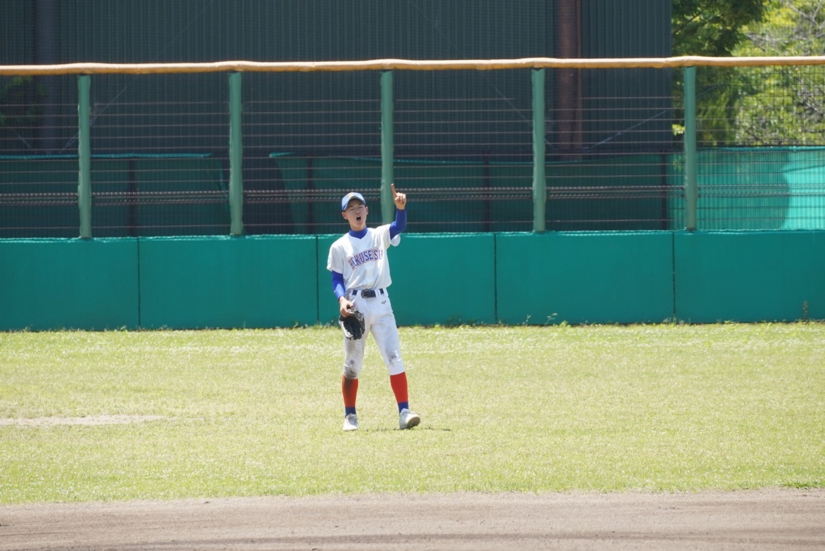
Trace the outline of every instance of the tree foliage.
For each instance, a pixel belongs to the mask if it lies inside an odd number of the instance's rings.
[[[745,26],[762,18],[769,0],[673,0],[672,9],[673,51],[675,55],[729,56],[744,37],[742,30]]]
[[[747,39],[744,30],[749,25],[762,19],[772,0],[674,0],[672,7],[673,55],[694,55],[718,57],[732,56],[738,44]],[[730,144],[735,139],[736,133],[730,113],[735,112],[742,99],[742,91],[735,83],[735,70],[722,68],[700,68],[697,72],[697,95],[698,139],[701,144],[711,146]],[[681,71],[676,71],[674,86],[678,103],[682,100],[683,82]]]
[[[45,96],[45,89],[29,76],[16,76],[5,79],[0,79],[0,126],[28,127],[33,125],[37,122],[37,118],[42,112],[42,108],[39,104]]]
[[[739,68],[739,81],[748,92],[741,102],[741,108],[736,115],[737,140],[758,145],[823,145],[825,129],[825,66],[808,67],[779,67],[759,69]],[[738,56],[820,56],[825,54],[825,0],[773,0],[764,19],[743,29],[746,38],[735,51]]]
[[[697,109],[699,140],[701,145],[823,145],[825,133],[825,67],[717,68],[699,67],[697,71]],[[825,56],[825,0],[673,0],[673,55],[734,56]],[[682,90],[681,71],[676,71],[675,89],[679,95]]]
[[[744,28],[743,32],[747,39],[736,50],[737,55],[798,56],[819,56],[825,54],[825,0],[771,0],[770,9],[762,21]]]

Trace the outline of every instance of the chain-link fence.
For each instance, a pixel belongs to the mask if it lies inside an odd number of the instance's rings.
[[[352,189],[363,192],[369,204],[371,226],[382,222],[381,188],[388,175],[410,198],[409,232],[533,231],[538,211],[547,230],[672,230],[687,227],[686,167],[693,162],[697,194],[696,229],[825,229],[825,69],[822,65],[722,67],[698,67],[694,97],[686,97],[682,68],[652,67],[576,68],[561,81],[579,83],[572,94],[557,85],[562,68],[546,69],[542,114],[535,113],[535,91],[529,67],[488,70],[394,70],[392,86],[385,88],[378,70],[244,72],[239,106],[232,105],[226,71],[162,74],[104,73],[80,78],[74,73],[56,76],[0,75],[0,237],[77,237],[81,214],[82,157],[89,157],[91,234],[96,237],[229,234],[232,221],[231,186],[242,186],[242,231],[247,234],[337,234],[345,227],[339,213],[340,196]],[[91,79],[88,103],[88,152],[81,151],[78,78]],[[544,124],[544,182],[536,182],[536,123]],[[44,84],[76,99],[55,104],[44,101]],[[231,117],[240,108],[241,136],[230,137]],[[537,186],[545,193],[543,208],[536,210]],[[695,149],[686,146],[686,137],[695,136]],[[692,101],[695,119],[685,119]],[[231,160],[234,147],[242,162]]]

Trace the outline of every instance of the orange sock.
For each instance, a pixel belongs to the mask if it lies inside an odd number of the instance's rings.
[[[358,379],[349,379],[342,375],[342,391],[345,408],[345,414],[356,413],[355,408],[358,386]]]
[[[406,374],[407,373],[403,372],[398,374],[390,376],[391,387],[392,387],[399,409],[399,411],[408,407],[408,388]]]

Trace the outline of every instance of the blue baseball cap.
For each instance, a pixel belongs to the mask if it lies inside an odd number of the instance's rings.
[[[364,198],[360,193],[354,192],[350,192],[342,198],[341,207],[342,212],[346,210],[349,203],[352,199],[357,199],[361,201],[366,206],[366,202]]]

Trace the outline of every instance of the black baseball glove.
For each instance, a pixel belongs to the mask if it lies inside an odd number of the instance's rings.
[[[347,339],[356,340],[360,339],[363,335],[365,331],[365,323],[363,314],[356,310],[350,310],[350,315],[345,317],[342,314],[339,318],[339,323]]]

